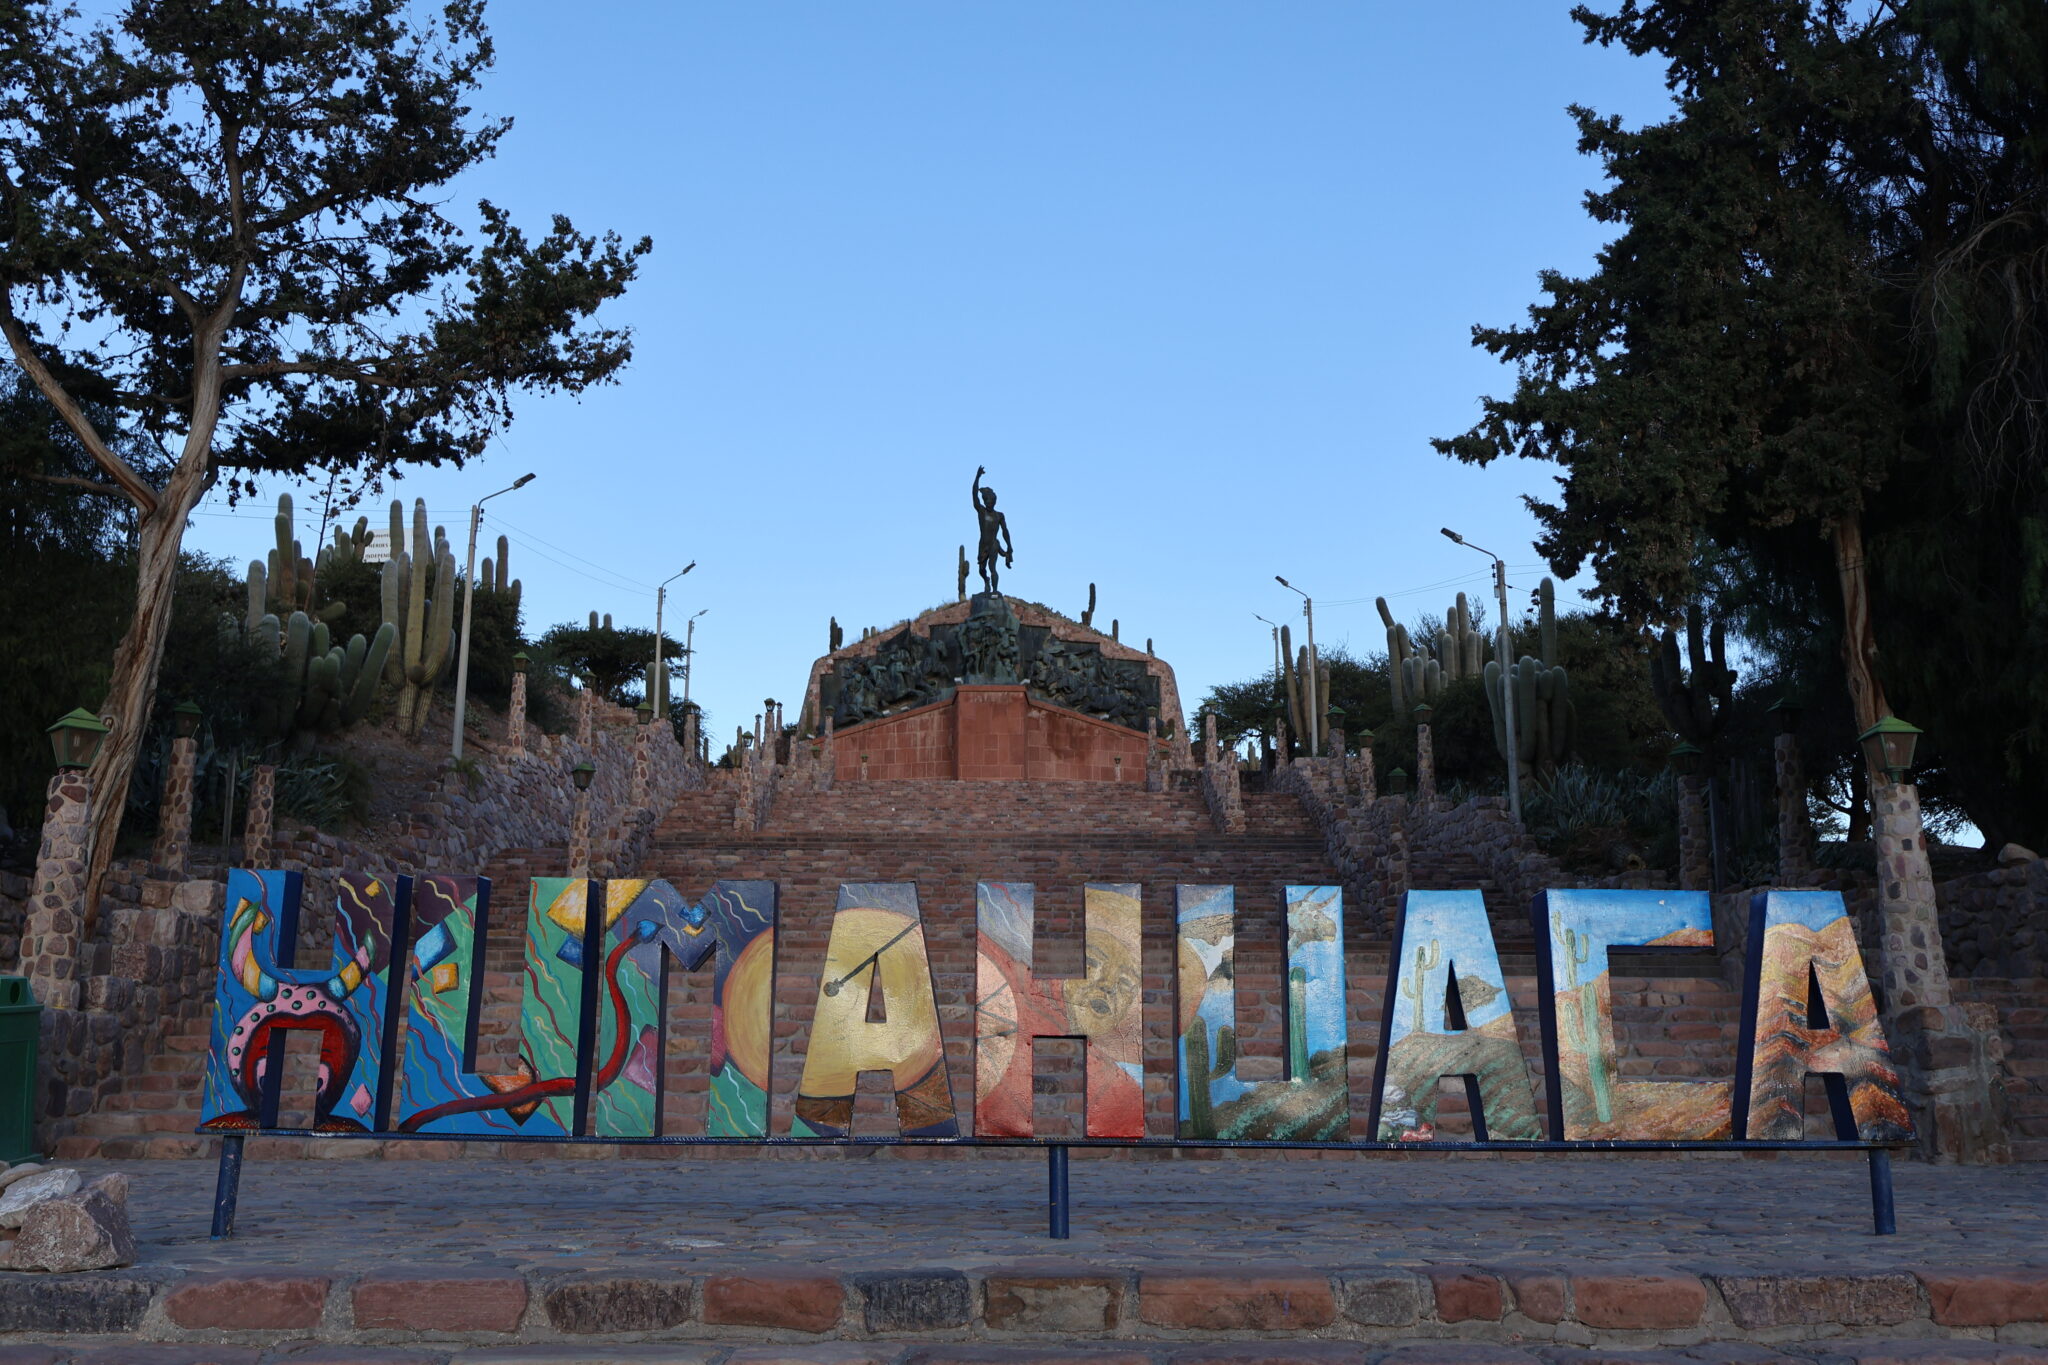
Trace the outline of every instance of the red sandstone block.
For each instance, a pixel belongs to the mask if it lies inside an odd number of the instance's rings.
[[[384,1328],[408,1331],[509,1332],[516,1330],[528,1304],[528,1288],[523,1276],[441,1276],[393,1272],[366,1277],[354,1286],[351,1298],[355,1326],[359,1329]]]
[[[1125,1276],[1120,1273],[1078,1267],[1068,1270],[1040,1268],[990,1270],[985,1277],[984,1323],[992,1330],[1043,1333],[1101,1333],[1115,1329],[1125,1294]]]
[[[1704,1284],[1697,1275],[1657,1271],[1627,1272],[1602,1272],[1574,1273],[1571,1283],[1575,1320],[1593,1327],[1622,1330],[1674,1329],[1696,1325],[1704,1312],[1707,1296]]]
[[[1516,1310],[1536,1322],[1555,1324],[1563,1321],[1568,1313],[1567,1279],[1563,1275],[1552,1271],[1512,1268],[1497,1272],[1513,1292]]]
[[[1428,1266],[1422,1272],[1432,1283],[1438,1320],[1447,1323],[1474,1320],[1497,1321],[1503,1316],[1504,1304],[1501,1283],[1494,1275],[1471,1267],[1455,1266]]]
[[[1140,1283],[1140,1318],[1154,1326],[1203,1330],[1300,1330],[1325,1326],[1335,1319],[1336,1307],[1327,1276],[1306,1273],[1228,1276],[1167,1271],[1143,1273]]]
[[[187,1278],[165,1296],[165,1311],[175,1325],[189,1330],[302,1329],[318,1325],[331,1281],[327,1277],[228,1273]]]
[[[759,1271],[712,1275],[703,1284],[703,1321],[713,1324],[782,1328],[815,1333],[828,1331],[839,1322],[844,1302],[844,1290],[838,1278],[828,1275],[805,1274],[799,1271],[770,1269]]]
[[[1928,1293],[1935,1323],[1958,1327],[2003,1326],[2015,1323],[2048,1321],[2048,1270],[2033,1268],[1946,1270],[1924,1269],[1915,1272]]]

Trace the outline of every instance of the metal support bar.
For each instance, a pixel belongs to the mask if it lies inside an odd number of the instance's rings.
[[[1051,1240],[1066,1240],[1070,1237],[1069,1226],[1070,1203],[1069,1192],[1069,1147],[1056,1144],[1047,1147],[1048,1204],[1049,1224],[1048,1235]]]
[[[1891,1165],[1891,1153],[1887,1148],[1873,1148],[1868,1151],[1869,1176],[1875,1236],[1895,1235],[1896,1231]]]
[[[215,1241],[233,1237],[245,1138],[240,1135],[223,1136],[219,1161],[211,1236]]]

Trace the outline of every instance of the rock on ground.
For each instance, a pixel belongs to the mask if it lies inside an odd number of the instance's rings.
[[[0,1194],[0,1228],[19,1228],[22,1224],[27,1210],[41,1201],[72,1195],[79,1190],[82,1181],[78,1171],[68,1168],[57,1168],[37,1173],[8,1186]]]
[[[43,1200],[27,1209],[18,1238],[4,1249],[6,1269],[66,1273],[114,1268],[133,1264],[138,1256],[127,1210],[128,1178],[115,1173],[101,1178],[73,1194]]]

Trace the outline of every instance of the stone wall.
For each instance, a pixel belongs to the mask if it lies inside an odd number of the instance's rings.
[[[29,880],[17,874],[0,871],[0,972],[11,972],[19,954],[20,941],[27,915],[27,904],[31,888]]]
[[[2048,976],[2048,859],[2035,857],[1936,885],[1942,935],[1952,976],[2023,978]]]
[[[101,938],[86,948],[80,1009],[45,1008],[42,1016],[39,1085],[40,1140],[46,1151],[130,1075],[141,1071],[167,1038],[205,1009],[212,999],[222,885],[216,881],[144,881],[140,903],[102,902]]]
[[[929,779],[1139,782],[1145,781],[1148,745],[1145,734],[1031,699],[1023,686],[962,686],[947,700],[843,729],[835,734],[836,781]]]

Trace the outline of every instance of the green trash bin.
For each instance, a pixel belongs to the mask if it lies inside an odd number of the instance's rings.
[[[35,1090],[37,1081],[41,1006],[33,998],[27,977],[0,976],[0,1160],[12,1164],[40,1158],[35,1145]]]

